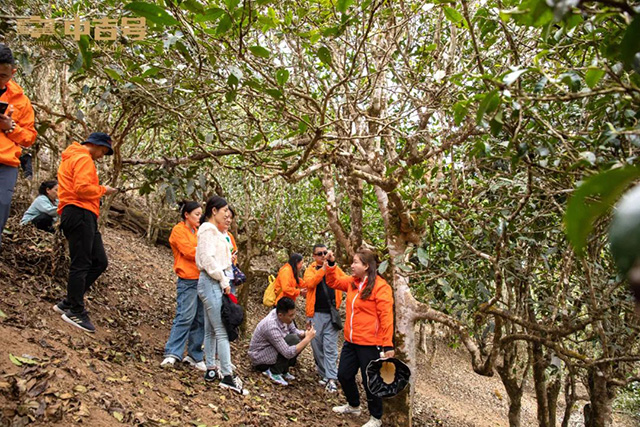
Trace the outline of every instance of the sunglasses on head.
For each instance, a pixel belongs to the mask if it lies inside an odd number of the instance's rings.
[[[329,251],[324,251],[320,252],[314,253],[314,255],[319,256],[326,256],[328,252]]]

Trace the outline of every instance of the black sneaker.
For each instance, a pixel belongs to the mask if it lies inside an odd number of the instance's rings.
[[[216,369],[207,369],[207,370],[204,376],[204,380],[208,382],[212,382],[216,380],[218,378],[218,374]]]
[[[62,301],[58,303],[53,306],[53,310],[60,314],[64,314],[71,309],[71,306],[66,303],[64,299]]]
[[[248,390],[244,389],[242,382],[238,376],[232,375],[225,375],[218,385],[222,388],[227,388],[236,392],[242,395],[247,395],[249,394]]]
[[[95,332],[95,328],[93,324],[92,324],[86,311],[79,313],[75,313],[68,311],[62,315],[62,319],[66,322],[83,330],[91,333]]]

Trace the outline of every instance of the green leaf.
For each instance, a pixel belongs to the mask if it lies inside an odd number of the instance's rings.
[[[459,126],[464,120],[468,113],[468,109],[469,101],[459,101],[453,105],[454,117],[455,126]]]
[[[0,318],[6,318],[7,316],[1,309],[0,312]]]
[[[117,81],[121,82],[123,80],[119,73],[115,70],[108,68],[104,68],[104,72],[110,77]]]
[[[453,23],[457,23],[461,22],[464,18],[462,14],[455,9],[450,7],[445,7],[444,9],[444,13],[447,19]]]
[[[426,267],[428,267],[428,255],[427,251],[423,248],[419,247],[417,251],[417,255],[420,263],[421,264]]]
[[[90,44],[89,46],[90,41],[89,36],[83,34],[78,42],[80,51],[82,55],[83,62],[83,66],[87,71],[91,67],[92,63],[92,53],[90,49]]]
[[[284,68],[281,68],[276,71],[276,79],[277,81],[280,86],[284,86],[287,82],[289,78],[290,74],[288,70]]]
[[[248,48],[253,54],[259,57],[265,58],[269,58],[270,54],[269,50],[263,47],[259,46],[252,46]]]
[[[196,0],[185,0],[181,5],[181,7],[193,13],[202,13],[204,10],[204,6],[201,4]]]
[[[177,25],[178,21],[164,9],[154,4],[145,2],[132,2],[123,7],[127,10],[133,11],[136,15],[144,17],[154,23],[161,25]]]
[[[476,119],[479,125],[482,121],[485,113],[490,113],[496,109],[500,102],[500,97],[497,89],[494,90],[485,95],[483,99],[478,108]]]
[[[633,65],[635,56],[640,52],[640,15],[636,15],[636,16],[625,32],[623,39],[620,46],[620,56],[625,65],[629,66]]]
[[[559,77],[560,81],[566,84],[571,92],[576,92],[580,90],[581,86],[581,80],[579,75],[573,71],[562,73]]]
[[[337,2],[336,9],[341,13],[345,13],[349,6],[353,4],[353,0],[338,0]]]
[[[586,83],[590,89],[593,89],[598,83],[604,75],[606,71],[596,68],[590,68],[587,72],[585,76],[585,79]]]
[[[389,262],[388,260],[385,260],[381,262],[378,267],[378,273],[380,274],[384,274],[388,268]]]
[[[276,99],[282,99],[283,97],[283,95],[281,91],[277,89],[265,89],[265,92]]]
[[[14,356],[10,353],[9,354],[9,358],[12,363],[17,366],[22,366],[22,363]]]
[[[119,422],[123,422],[124,416],[121,412],[115,411],[112,414],[114,418],[116,418]]]
[[[227,32],[232,26],[233,22],[231,17],[228,13],[224,13],[224,14],[220,20],[216,29],[216,33],[219,34],[223,34]]]
[[[630,183],[640,176],[640,168],[633,166],[629,166],[621,168],[613,169],[602,172],[590,177],[577,189],[569,200],[564,218],[565,231],[569,240],[574,248],[577,254],[582,254],[589,235],[593,228],[594,223],[611,208]]]
[[[515,21],[521,25],[537,27],[542,27],[550,23],[554,18],[553,9],[547,5],[546,0],[524,0],[517,9],[520,13],[512,15]]]
[[[197,22],[205,22],[216,21],[226,12],[220,8],[213,8],[205,11],[204,14],[196,15],[194,19],[196,23]]]
[[[318,49],[317,54],[318,58],[325,64],[327,65],[331,65],[332,63],[332,58],[331,53],[327,47],[323,46]]]

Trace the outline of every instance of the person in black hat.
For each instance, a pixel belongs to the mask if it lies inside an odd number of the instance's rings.
[[[69,245],[71,263],[69,273],[66,298],[52,308],[61,315],[63,320],[87,332],[95,332],[95,327],[91,322],[84,306],[84,295],[97,278],[106,270],[108,263],[101,236],[97,224],[100,208],[100,200],[103,196],[116,193],[117,189],[107,186],[100,185],[94,161],[113,153],[110,136],[102,132],[94,132],[81,144],[74,142],[62,153],[62,161],[58,170],[58,213],[61,219],[60,225]]]

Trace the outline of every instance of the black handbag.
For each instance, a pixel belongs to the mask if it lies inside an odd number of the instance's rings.
[[[334,328],[338,330],[343,329],[343,325],[341,317],[339,312],[336,307],[335,294],[334,290],[334,298],[331,298],[326,288],[321,281],[318,286],[322,288],[326,298],[330,301],[330,308],[331,322]],[[325,279],[322,280],[325,281]]]

